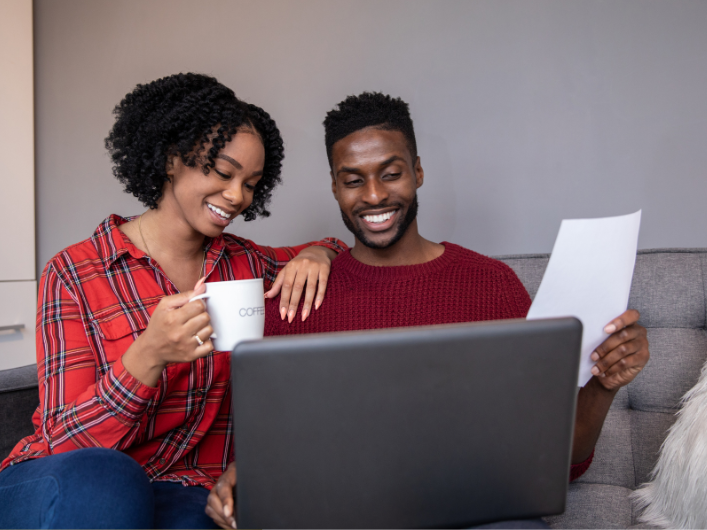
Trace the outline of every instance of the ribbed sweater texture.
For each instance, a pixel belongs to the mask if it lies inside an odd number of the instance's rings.
[[[440,257],[422,264],[406,266],[382,267],[366,265],[353,258],[348,250],[340,254],[332,263],[325,299],[320,309],[312,312],[305,322],[301,322],[302,301],[293,323],[281,320],[279,313],[279,299],[267,300],[266,305],[265,336],[363,330],[519,318],[525,317],[532,302],[524,286],[510,267],[501,262],[448,242],[443,242],[445,249]],[[591,456],[587,461],[572,466],[570,480],[580,477],[591,463]]]
[[[266,304],[266,319],[265,336],[359,330],[518,318],[524,318],[530,306],[531,300],[524,287],[513,271],[505,264],[451,243],[443,243],[445,250],[440,257],[422,264],[407,266],[379,267],[363,264],[352,257],[349,251],[342,253],[333,261],[325,298],[321,308],[311,314],[305,322],[300,321],[301,307],[291,325],[279,319],[278,308],[279,300]]]

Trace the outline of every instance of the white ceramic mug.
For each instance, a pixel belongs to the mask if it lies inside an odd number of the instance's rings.
[[[265,315],[263,279],[256,279],[214,282],[205,284],[206,290],[204,294],[195,296],[190,300],[206,299],[207,309],[214,332],[211,336],[216,351],[230,351],[241,341],[263,338]]]

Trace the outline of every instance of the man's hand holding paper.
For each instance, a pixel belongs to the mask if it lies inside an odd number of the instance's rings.
[[[596,363],[590,371],[607,390],[614,390],[626,385],[632,381],[648,362],[649,354],[647,335],[646,329],[637,323],[640,316],[638,311],[629,309],[606,326],[603,330],[611,335],[590,355],[590,360]]]
[[[649,351],[646,329],[638,324],[639,311],[627,308],[635,261],[641,214],[640,210],[634,214],[611,218],[566,220],[562,222],[545,275],[528,314],[529,319],[575,316],[582,321],[583,329],[580,369],[578,380],[580,386],[572,461],[578,463],[586,461],[591,455],[614,396],[619,388],[631,382],[649,361]]]
[[[608,388],[625,384],[634,378],[647,361],[647,346],[635,342],[641,335],[645,342],[645,330],[638,325],[638,311],[626,312],[635,261],[641,215],[640,211],[633,214],[609,218],[563,220],[548,265],[527,317],[531,319],[574,316],[583,323],[583,333],[579,380],[579,386],[585,386],[592,376],[606,373],[602,385]],[[645,355],[633,359],[629,356],[645,350]],[[601,360],[598,370],[594,370],[596,362]],[[630,366],[631,370],[625,371],[620,368]],[[622,371],[620,378],[612,376]],[[591,356],[598,354],[596,360]]]

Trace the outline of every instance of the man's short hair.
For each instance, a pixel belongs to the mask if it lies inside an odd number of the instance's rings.
[[[364,92],[357,96],[349,96],[334,109],[328,112],[324,121],[326,150],[330,167],[333,167],[332,160],[332,152],[333,146],[336,142],[357,131],[369,127],[374,127],[385,130],[392,130],[401,132],[405,137],[413,162],[417,156],[417,150],[413,124],[409,111],[409,105],[401,99],[392,97],[378,92]]]

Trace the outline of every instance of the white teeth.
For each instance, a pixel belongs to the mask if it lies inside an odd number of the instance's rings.
[[[219,208],[207,203],[207,206],[214,212],[225,220],[229,218],[229,214],[228,216],[224,211]]]
[[[377,215],[373,215],[363,216],[366,221],[370,223],[382,223],[386,221],[391,218],[395,211],[391,211],[386,213]]]

